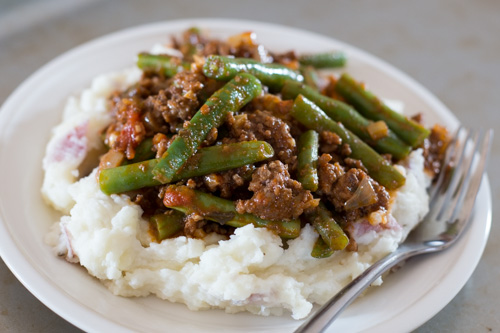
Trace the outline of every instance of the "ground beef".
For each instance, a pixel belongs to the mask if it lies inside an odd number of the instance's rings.
[[[333,206],[336,212],[343,218],[345,222],[351,222],[366,216],[375,211],[381,209],[388,210],[389,200],[389,195],[386,189],[366,174],[364,170],[352,166],[342,165],[329,154],[322,154],[318,159],[318,174],[319,184],[317,193],[328,200]],[[360,184],[365,177],[366,182],[362,183],[366,186],[370,186],[375,195],[375,202],[353,209],[346,209],[346,204],[355,194]],[[352,164],[355,165],[357,160],[352,160]]]
[[[263,46],[256,43],[255,36],[252,32],[245,32],[231,37],[226,41],[217,40],[213,39],[209,39],[204,36],[196,29],[188,29],[183,35],[180,41],[173,39],[173,46],[178,49],[183,53],[185,59],[190,60],[195,56],[204,57],[211,55],[217,55],[252,58],[258,61],[267,62],[272,62],[273,59],[263,47]]]
[[[339,178],[345,173],[344,169],[338,162],[330,163],[334,158],[329,154],[322,154],[318,159],[318,177],[319,183],[318,190],[320,194],[328,195],[331,193],[333,186],[337,180]]]
[[[175,133],[185,121],[190,119],[197,111],[201,103],[201,96],[212,92],[207,90],[215,89],[211,81],[205,85],[208,80],[198,71],[184,71],[170,79],[150,73],[145,73],[138,83],[122,93],[114,93],[111,98],[111,107],[116,120],[107,128],[105,143],[116,151],[124,153],[127,159],[134,159],[136,147],[147,137],[151,137],[158,133],[166,134],[170,132]]]
[[[228,236],[234,233],[234,227],[230,227],[225,225],[222,225],[216,222],[210,221],[205,219],[201,216],[193,213],[184,218],[185,225],[184,223],[183,235],[187,237],[194,238],[198,238],[202,239],[210,233],[214,232],[220,235]]]
[[[241,167],[225,171],[192,178],[186,181],[186,185],[190,188],[213,194],[220,197],[232,200],[243,199],[247,199],[251,197],[251,192],[247,189],[252,178],[252,174],[255,170],[255,165],[246,165]]]
[[[287,51],[289,52],[279,54],[275,53],[271,54],[273,58],[274,62],[282,64],[289,67],[293,69],[299,69],[299,63],[298,58],[295,52],[293,51]]]
[[[239,198],[247,192],[248,185],[252,176],[252,174],[255,169],[254,165],[249,165],[234,169],[223,172],[210,174],[199,178],[201,179],[202,184],[199,182],[198,188],[203,188],[208,190],[209,192],[216,193],[221,197],[233,200]]]
[[[287,123],[271,114],[270,112],[257,110],[256,112],[242,114],[234,116],[229,115],[227,119],[227,123],[230,133],[230,137],[236,141],[242,141],[263,140],[268,142],[273,148],[275,152],[275,157],[287,165],[293,171],[296,166],[296,144],[294,139],[290,132],[290,128]]]
[[[216,222],[209,221],[207,220],[203,220],[199,225],[199,226],[203,231],[205,235],[214,232],[220,235],[229,236],[227,237],[228,239],[230,235],[234,233],[234,227],[231,227],[226,225],[222,225]]]
[[[293,117],[291,115],[291,110],[293,106],[293,100],[283,100],[278,96],[271,94],[265,94],[255,98],[247,105],[241,111],[248,112],[253,112],[259,110],[264,110],[271,113],[275,117],[279,118],[288,124],[290,133],[294,138],[298,138],[305,130],[305,127],[301,124]]]
[[[231,50],[231,47],[226,43],[219,41],[210,41],[207,43],[205,43],[203,49],[201,49],[198,53],[198,55],[203,56],[208,56],[213,54],[216,55],[221,55],[225,56],[230,55],[235,52],[235,50]]]
[[[323,153],[332,153],[338,150],[339,146],[342,144],[342,140],[336,133],[328,131],[324,131],[319,134],[320,144],[320,152]]]
[[[352,154],[352,150],[349,144],[345,143],[339,147],[340,153],[340,155],[344,156],[348,156]]]
[[[365,172],[367,172],[367,170],[365,166],[363,164],[361,160],[347,157],[344,160],[345,165],[349,168],[354,168],[362,170]]]
[[[203,220],[203,217],[195,213],[185,216],[184,221],[184,235],[190,237],[196,237],[196,231],[202,226],[199,226],[199,222]]]
[[[175,133],[182,125],[186,120],[190,120],[197,111],[201,105],[198,96],[204,87],[205,78],[201,73],[195,72],[186,71],[176,74],[173,78],[172,84],[166,90],[160,90],[158,94],[148,97],[145,102],[146,112],[156,115],[160,115],[168,125],[171,132]]]
[[[166,135],[162,133],[158,133],[154,135],[153,140],[153,145],[154,149],[156,152],[156,158],[161,158],[166,151],[170,145],[174,138],[175,137],[169,137]]]
[[[273,161],[260,167],[254,172],[248,189],[254,193],[251,199],[247,200],[238,200],[236,209],[240,213],[252,213],[262,218],[277,221],[295,219],[306,210],[317,206],[319,201],[313,197],[310,191],[304,190],[298,181],[291,179],[287,167],[279,161]]]
[[[246,106],[244,110],[249,111],[264,110],[270,112],[274,116],[281,119],[286,121],[288,123],[294,119],[290,114],[290,112],[293,106],[293,100],[283,100],[276,95],[268,94],[263,95],[255,98]]]
[[[156,95],[161,91],[168,88],[171,83],[171,80],[161,75],[145,72],[140,81],[126,92],[127,96],[134,99],[140,103],[141,115],[141,121],[146,132],[145,136],[152,136],[158,133],[168,133],[168,127],[161,115],[162,114],[151,112],[150,109],[144,107],[144,101],[150,96]]]
[[[389,195],[386,189],[375,181],[362,170],[353,168],[354,169],[350,169],[336,180],[331,189],[327,194],[327,197],[334,207],[336,211],[342,213],[342,214],[346,221],[354,221],[362,217],[364,217],[377,210],[387,210],[389,203]],[[374,202],[366,205],[362,204],[363,200],[360,200],[353,204],[355,208],[350,208],[346,207],[346,203],[353,198],[363,180],[365,178],[364,186],[368,186],[372,188],[368,192],[374,194]],[[360,199],[359,197],[354,200]]]
[[[334,163],[338,162],[343,166],[349,168],[354,167],[364,169],[364,167],[361,162],[361,161],[353,159],[349,157],[352,153],[352,150],[349,144],[343,142],[342,140],[336,133],[328,131],[324,131],[319,133],[320,144],[319,149],[319,154],[326,154],[330,156],[327,162]]]
[[[144,137],[151,136],[159,132],[166,133],[169,129],[160,114],[155,114],[144,108],[144,101],[148,96],[155,95],[170,85],[170,81],[163,76],[159,76],[152,73],[144,73],[139,82],[122,93],[116,92],[110,97],[111,110],[117,119],[108,127],[106,134],[106,144],[116,150],[126,153],[127,158],[133,158],[137,145],[142,141]]]
[[[218,129],[215,127],[213,127],[208,133],[205,139],[206,140],[203,140],[200,146],[201,147],[207,147],[212,145],[215,144],[216,141],[218,137]]]
[[[159,75],[154,72],[149,72],[145,71],[142,76],[138,83],[134,85],[125,92],[126,96],[140,99],[144,100],[149,96],[158,94],[159,91],[167,89],[171,83],[171,79],[166,77],[163,75]]]
[[[160,195],[158,187],[148,187],[139,190],[127,192],[128,196],[130,197],[132,202],[139,205],[143,211],[143,215],[147,218],[165,210],[165,206],[163,205],[161,193]]]

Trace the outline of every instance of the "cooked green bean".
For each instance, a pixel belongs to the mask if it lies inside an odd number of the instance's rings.
[[[265,64],[252,59],[244,58],[231,58],[223,56],[212,55],[207,58],[203,67],[203,72],[207,77],[219,80],[229,80],[239,73],[250,73],[259,79],[263,84],[276,91],[280,91],[286,79],[298,82],[302,82],[304,79],[301,74],[283,65],[272,63],[267,63]]]
[[[429,135],[430,131],[422,125],[391,109],[376,96],[372,93],[366,90],[363,85],[357,82],[348,74],[344,73],[335,85],[335,91],[338,93],[356,108],[360,112],[372,120],[381,120],[385,122],[389,128],[408,144],[414,147],[420,146]]]
[[[129,161],[127,161],[127,164],[130,164],[139,162],[144,161],[150,159],[154,157],[156,153],[153,149],[153,139],[151,138],[145,138],[139,145],[135,150],[135,154],[134,158]]]
[[[315,192],[318,188],[318,178],[317,167],[319,143],[319,137],[317,132],[313,130],[308,130],[301,135],[298,141],[297,174],[298,181],[302,184],[303,188]]]
[[[184,54],[186,56],[190,59],[197,53],[200,39],[202,38],[201,36],[201,32],[200,28],[196,27],[192,27],[187,30],[185,35],[183,36],[184,38],[184,44],[181,48],[181,50]]]
[[[237,111],[246,104],[261,93],[262,89],[261,83],[253,76],[246,73],[242,73],[237,75],[230,81],[212,95],[179,133],[157,164],[153,169],[153,173],[156,179],[162,183],[167,183],[171,182],[184,165],[189,158],[194,155],[211,130],[220,126],[224,121],[228,112],[233,111]]]
[[[347,128],[372,147],[379,152],[383,154],[390,154],[397,160],[405,158],[412,149],[407,145],[392,132],[390,130],[387,136],[377,140],[373,140],[367,130],[367,127],[371,122],[360,114],[353,108],[346,104],[323,95],[315,89],[299,83],[291,81],[287,81],[283,86],[282,93],[284,99],[295,99],[300,93],[317,105],[336,122],[341,122]]]
[[[349,239],[345,233],[333,217],[330,211],[321,203],[316,207],[316,208],[306,213],[306,218],[315,228],[318,233],[331,250],[342,250],[349,244]]]
[[[150,222],[153,228],[156,237],[158,241],[171,237],[183,230],[184,226],[184,220],[185,214],[175,210],[171,210],[165,213],[153,215],[150,219]]]
[[[316,90],[318,90],[318,84],[319,80],[317,71],[311,66],[300,66],[300,72],[304,78],[304,84],[315,89]]]
[[[163,202],[166,207],[178,210],[188,215],[194,213],[203,217],[203,218],[217,222],[223,225],[228,225],[234,227],[241,227],[251,223],[256,227],[264,227],[272,231],[283,238],[295,238],[299,236],[300,232],[300,222],[298,219],[287,221],[271,221],[262,219],[254,215],[246,213],[241,215],[236,211],[235,202],[217,197],[213,195],[192,189],[186,186],[169,185],[166,190],[164,195]]]
[[[318,236],[318,237],[315,243],[311,252],[311,256],[315,258],[321,259],[330,257],[335,251],[331,249],[321,236]]]
[[[270,144],[264,141],[245,141],[237,143],[218,145],[202,148],[192,157],[188,161],[179,173],[175,174],[172,182],[212,173],[219,172],[258,162],[274,156],[274,152]],[[155,180],[152,171],[159,161],[159,158],[103,170],[100,172],[99,179],[100,187],[103,192],[107,194],[120,193],[146,187],[160,185],[162,182]]]
[[[347,59],[344,53],[339,51],[335,51],[333,52],[329,52],[313,54],[306,54],[299,56],[299,63],[303,65],[309,66],[313,66],[315,68],[331,68],[342,67],[346,64]]]
[[[174,57],[166,55],[157,55],[146,53],[139,53],[137,61],[137,66],[145,71],[152,71],[163,74],[168,77],[172,77],[179,72],[190,68],[190,64],[184,62],[179,58]]]
[[[335,122],[331,119],[314,103],[300,94],[295,100],[291,113],[293,117],[309,129],[313,129],[318,132],[327,131],[335,132],[343,141],[349,145],[352,151],[350,157],[361,161],[368,171],[369,175],[388,189],[395,189],[401,186],[405,183],[405,177],[385,159],[360,139],[341,124]]]

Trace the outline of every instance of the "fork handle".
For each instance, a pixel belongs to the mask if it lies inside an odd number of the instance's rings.
[[[381,259],[371,266],[345,287],[326,303],[315,313],[304,322],[300,327],[295,330],[295,333],[310,333],[323,332],[340,314],[356,298],[372,283],[385,272],[413,255],[407,251],[399,251],[397,250]]]

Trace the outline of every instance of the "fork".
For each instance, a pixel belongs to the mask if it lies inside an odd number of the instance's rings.
[[[397,249],[371,266],[345,287],[324,305],[298,328],[294,333],[317,332],[322,332],[338,317],[340,313],[372,283],[385,272],[412,257],[423,254],[433,253],[447,249],[457,241],[471,223],[471,215],[487,162],[493,135],[492,129],[484,131],[473,131],[463,127],[459,127],[450,142],[444,159],[442,169],[438,177],[429,190],[430,205],[428,214],[418,226]]]

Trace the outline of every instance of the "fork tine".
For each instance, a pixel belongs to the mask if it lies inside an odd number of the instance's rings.
[[[463,144],[462,154],[459,161],[455,166],[453,177],[447,192],[445,200],[437,217],[437,219],[442,219],[446,212],[449,216],[451,213],[459,203],[460,199],[463,198],[462,192],[468,185],[472,171],[472,165],[474,158],[479,146],[480,133],[478,132],[470,131],[468,136],[465,140]]]
[[[459,168],[462,162],[466,144],[471,134],[469,129],[460,126],[456,131],[454,136],[448,148],[437,180],[433,185],[430,192],[429,209],[429,213],[427,217],[428,220],[434,220],[439,213],[445,208],[445,202],[449,201],[451,194],[450,188],[455,188],[458,181],[457,172],[448,169],[451,164]]]
[[[440,193],[439,189],[441,188],[442,184],[445,180],[446,169],[455,155],[455,151],[459,148],[460,144],[459,138],[462,131],[467,130],[461,125],[455,132],[448,145],[446,152],[445,157],[442,163],[438,178],[432,185],[429,191],[429,195],[431,206],[435,202],[436,196]]]
[[[477,149],[479,152],[477,165],[474,169],[474,173],[470,176],[472,172],[472,167],[468,176],[472,178],[467,182],[468,186],[463,185],[465,189],[461,195],[462,196],[461,200],[454,210],[451,221],[453,221],[459,218],[465,223],[469,218],[475,202],[476,196],[482,181],[484,172],[487,164],[491,147],[493,135],[493,131],[490,129],[481,136],[480,142],[478,142]]]

